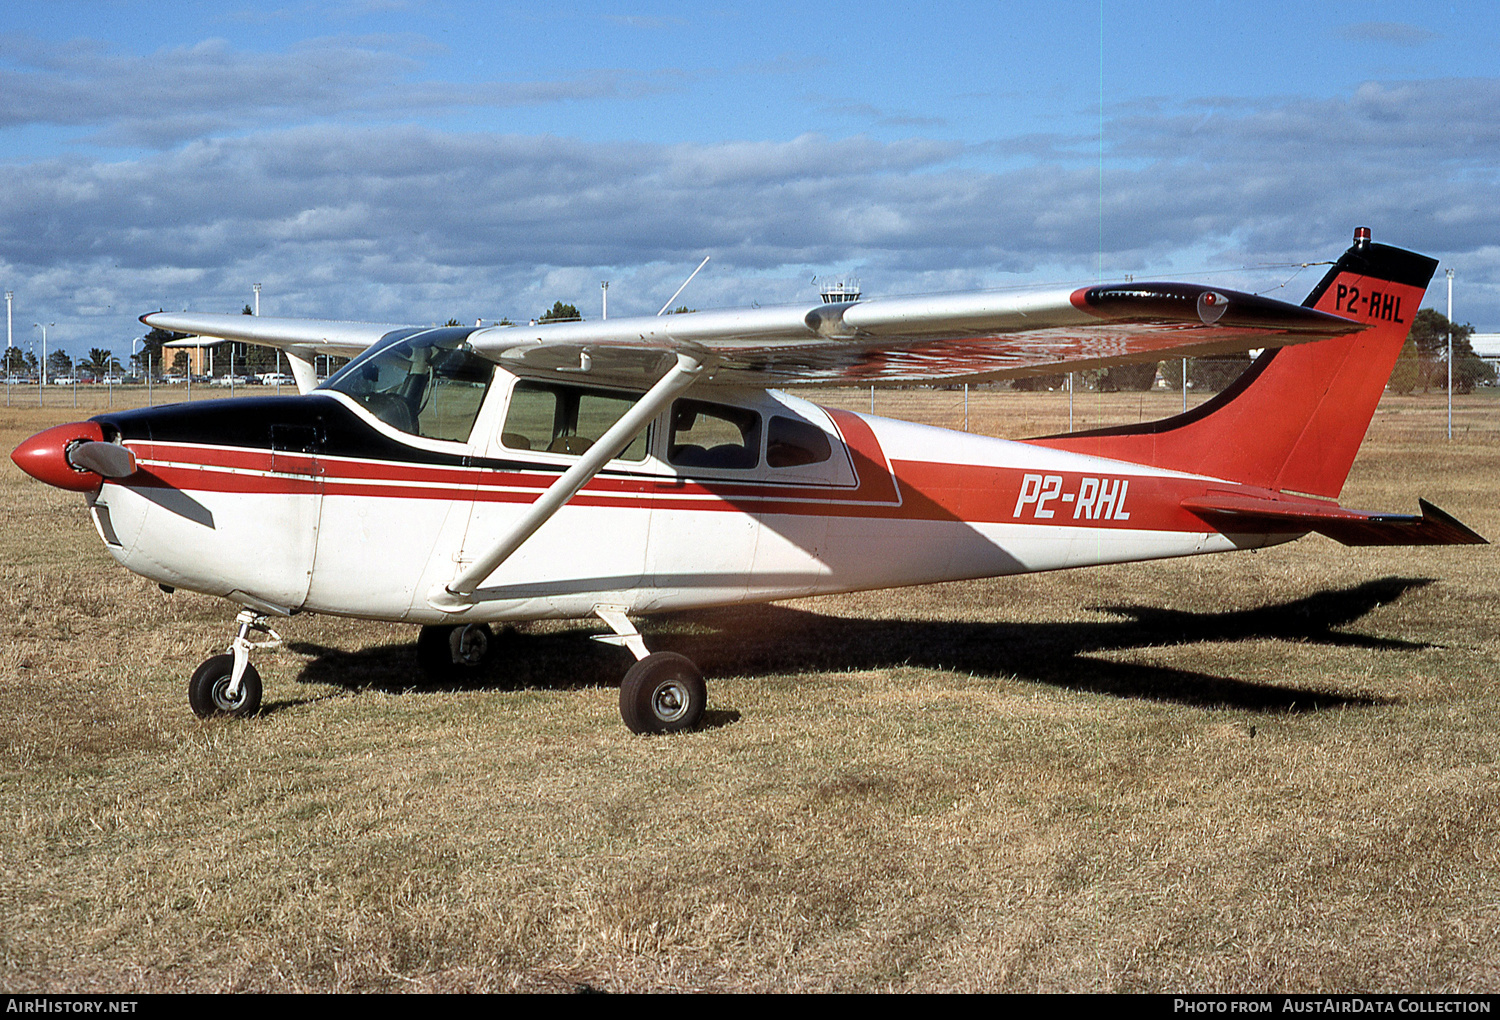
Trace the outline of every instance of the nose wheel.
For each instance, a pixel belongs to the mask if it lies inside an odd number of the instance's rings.
[[[207,659],[195,671],[189,683],[189,702],[195,714],[201,718],[224,716],[239,718],[253,715],[260,707],[262,692],[261,678],[253,666],[247,664],[236,688],[233,684],[233,671],[234,657],[230,654],[220,654]]]
[[[261,708],[262,682],[259,673],[248,661],[251,648],[270,648],[279,646],[283,639],[264,622],[264,616],[247,608],[236,618],[239,628],[228,652],[210,657],[196,669],[189,681],[189,705],[199,718],[223,717],[242,718],[255,714]],[[252,638],[252,633],[266,636]]]

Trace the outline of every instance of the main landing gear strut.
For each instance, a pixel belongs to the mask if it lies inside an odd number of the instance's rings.
[[[596,636],[594,640],[626,647],[638,659],[621,682],[619,701],[622,719],[631,731],[638,734],[670,733],[693,729],[700,723],[707,703],[706,685],[696,665],[684,656],[671,652],[649,652],[640,634],[621,609],[601,606],[595,608],[595,614],[612,628],[614,634]]]
[[[595,635],[594,640],[627,648],[637,660],[624,677],[620,689],[620,713],[628,729],[638,734],[667,733],[692,729],[700,723],[706,704],[706,685],[696,665],[680,654],[669,652],[651,653],[622,608],[597,606],[594,613],[611,627],[613,634]],[[493,650],[496,641],[486,623],[422,626],[417,645],[419,662],[426,676],[434,682],[451,682],[475,673]]]

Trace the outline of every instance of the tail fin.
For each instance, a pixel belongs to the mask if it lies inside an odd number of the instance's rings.
[[[1266,351],[1232,385],[1210,401],[1181,415],[1151,423],[1030,440],[1038,445],[1221,478],[1267,488],[1338,498],[1437,263],[1424,255],[1370,242],[1369,228],[1357,228],[1354,243],[1305,300],[1304,306],[1370,324],[1367,329],[1340,337]]]

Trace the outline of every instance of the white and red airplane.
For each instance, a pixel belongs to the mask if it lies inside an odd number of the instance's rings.
[[[1188,283],[1131,283],[1042,292],[878,300],[513,327],[437,328],[163,312],[141,317],[150,327],[276,346],[289,355],[301,395],[182,404],[112,413],[38,433],[12,453],[18,466],[43,482],[84,492],[101,540],[118,563],[164,586],[218,595],[243,607],[229,651],[206,660],[189,681],[189,701],[199,716],[254,714],[262,695],[250,648],[277,640],[266,619],[306,611],[421,625],[419,659],[436,673],[478,666],[488,650],[491,622],[599,617],[637,660],[620,685],[621,715],[634,732],[666,732],[694,727],[707,703],[702,675],[683,655],[648,651],[631,615],[1262,547],[1318,532],[1350,545],[1480,543],[1485,539],[1423,501],[1419,516],[1342,509],[1336,501],[1437,263],[1418,254],[1374,243],[1363,229],[1301,306]],[[767,386],[977,381],[1266,347],[1232,387],[1196,409],[1160,422],[1008,442],[818,406]],[[318,353],[354,358],[320,386],[312,366]]]

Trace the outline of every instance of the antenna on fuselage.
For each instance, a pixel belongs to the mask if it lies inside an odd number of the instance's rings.
[[[711,256],[707,256],[662,307],[657,314],[658,317],[665,313],[672,303],[704,266],[710,260]]]

